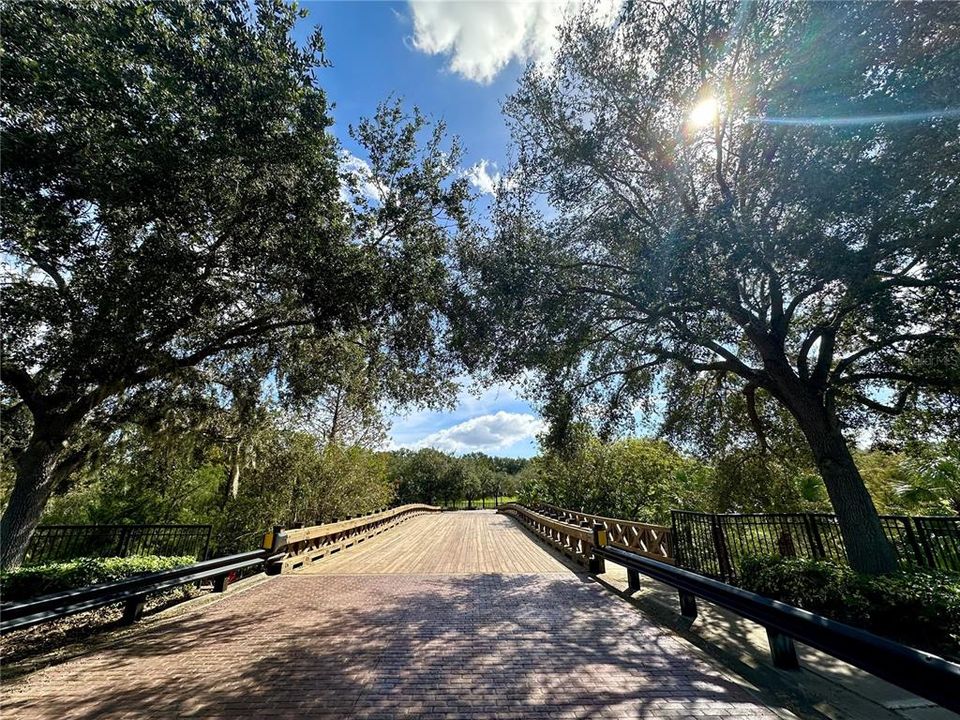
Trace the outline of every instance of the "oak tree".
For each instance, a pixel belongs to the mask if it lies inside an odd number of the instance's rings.
[[[443,130],[389,102],[356,129],[359,146],[370,156],[365,163],[349,163],[330,129],[329,105],[317,77],[325,62],[319,31],[302,45],[291,38],[302,12],[280,0],[198,2],[162,0],[148,3],[3,3],[2,16],[3,355],[2,372],[5,423],[17,417],[24,432],[12,447],[17,477],[0,525],[0,568],[16,567],[54,486],[84,460],[86,437],[104,433],[185,383],[206,392],[227,365],[255,367],[254,375],[301,394],[321,394],[342,380],[331,371],[347,347],[358,350],[365,375],[383,396],[400,402],[425,400],[446,385],[441,316],[450,279],[444,257],[450,236],[465,219],[466,182],[454,175],[459,150],[443,145]],[[374,199],[358,198],[358,172],[380,189]]]
[[[692,384],[742,395],[754,428],[763,432],[758,400],[784,407],[800,429],[829,493],[853,568],[872,573],[892,571],[896,561],[849,449],[857,432],[910,408],[955,408],[960,384],[960,89],[960,6],[950,3],[849,3],[629,2],[613,21],[587,9],[561,27],[559,51],[548,67],[530,66],[505,106],[515,141],[516,167],[502,183],[493,214],[492,238],[463,248],[464,269],[474,288],[462,299],[466,318],[460,337],[467,357],[505,377],[531,370],[546,405],[563,402],[623,419],[676,395],[665,390]]]

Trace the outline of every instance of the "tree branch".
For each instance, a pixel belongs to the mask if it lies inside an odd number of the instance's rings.
[[[839,377],[846,369],[865,356],[901,342],[913,341],[944,340],[951,340],[949,336],[932,331],[925,333],[907,333],[891,336],[867,345],[852,354],[840,359],[831,374],[831,380]]]
[[[914,392],[914,388],[910,387],[903,390],[898,397],[897,402],[892,407],[871,399],[860,393],[853,393],[852,395],[855,400],[865,406],[877,412],[893,416],[901,415],[909,399]]]
[[[757,411],[756,402],[756,393],[758,386],[756,382],[751,382],[744,387],[743,392],[746,402],[747,413],[751,424],[759,440],[761,447],[764,452],[769,452],[769,447],[762,424],[761,420]]]

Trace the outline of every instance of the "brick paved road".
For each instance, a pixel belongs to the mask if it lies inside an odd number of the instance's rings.
[[[54,667],[4,687],[3,718],[142,717],[221,717],[388,718],[397,716],[495,718],[771,718],[776,716],[665,630],[655,627],[633,608],[572,571],[543,574],[439,574],[289,575],[280,577],[90,655]],[[505,522],[504,517],[489,515],[491,524]]]

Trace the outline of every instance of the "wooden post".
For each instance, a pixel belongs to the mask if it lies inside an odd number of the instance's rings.
[[[780,669],[791,670],[799,670],[799,663],[795,646],[792,638],[768,627],[766,630],[772,659],[774,666]]]
[[[125,602],[121,624],[125,625],[129,625],[138,621],[142,616],[145,605],[146,596],[137,596],[129,599]]]
[[[681,590],[679,593],[679,600],[681,615],[686,618],[692,620],[696,618],[698,614],[696,598],[694,595]]]
[[[628,588],[630,592],[635,592],[640,590],[640,576],[639,571],[628,568],[627,572],[628,580]]]
[[[606,530],[604,525],[598,523],[593,525],[593,549],[602,548],[607,545],[607,541]],[[601,574],[605,572],[605,559],[594,551],[589,560],[589,571],[595,574]]]

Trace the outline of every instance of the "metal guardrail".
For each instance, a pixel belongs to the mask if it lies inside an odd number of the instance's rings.
[[[228,588],[231,573],[260,565],[271,558],[268,550],[258,550],[208,560],[185,566],[109,583],[105,583],[41,596],[25,602],[0,605],[0,634],[29,627],[86,611],[118,603],[125,603],[123,618],[125,624],[133,623],[141,617],[147,596],[153,593],[207,579],[214,579],[214,592],[224,592]]]
[[[764,626],[767,632],[774,666],[784,669],[798,669],[799,665],[794,644],[795,640],[864,670],[906,690],[956,712],[960,710],[960,666],[938,656],[915,649],[859,629],[724,583],[607,545],[600,526],[596,526],[593,547],[597,557],[627,567],[631,589],[639,586],[639,573],[676,588],[680,592],[681,614],[691,619],[697,616],[696,597],[701,598]]]
[[[627,568],[629,589],[640,589],[640,574],[678,589],[681,615],[690,619],[696,618],[698,597],[760,624],[766,629],[774,666],[783,669],[799,669],[794,640],[815,648],[953,711],[960,711],[960,666],[941,657],[909,647],[866,631],[647,557],[611,545],[606,524],[597,523],[592,526],[592,537],[584,538],[578,546],[581,561],[586,561],[592,573],[603,574],[607,560]],[[514,515],[548,543],[558,531],[563,535],[584,528],[545,516],[520,504],[511,504],[500,511]]]
[[[147,597],[151,594],[199,581],[213,579],[215,592],[225,592],[233,576],[245,570],[263,566],[268,573],[276,573],[296,568],[326,554],[348,547],[423,512],[438,512],[440,508],[424,505],[407,505],[307,528],[284,529],[278,526],[265,536],[261,549],[216,558],[173,569],[46,595],[23,602],[0,604],[0,634],[33,626],[113,604],[124,603],[123,624],[133,623],[141,617]]]

